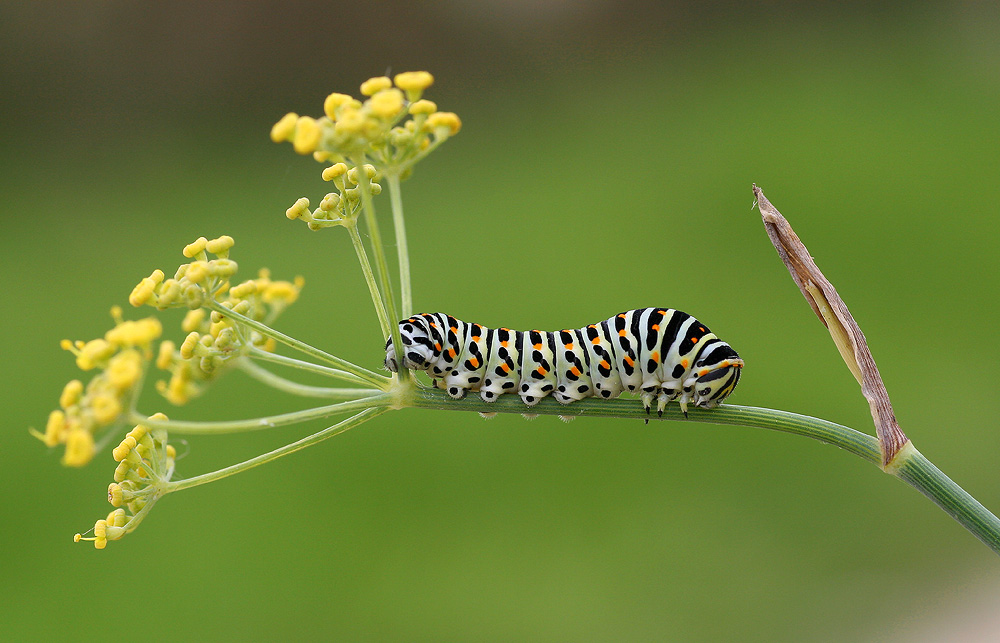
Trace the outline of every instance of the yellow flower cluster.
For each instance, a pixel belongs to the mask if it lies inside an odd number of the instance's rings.
[[[350,161],[357,165],[367,159],[381,171],[401,176],[408,172],[412,165],[461,129],[461,121],[453,112],[439,112],[435,103],[421,98],[424,91],[434,83],[433,75],[424,71],[399,73],[392,79],[383,76],[369,79],[361,85],[361,94],[367,98],[363,102],[346,94],[332,93],[324,101],[324,117],[316,118],[288,113],[273,126],[270,136],[274,142],[290,141],[298,154],[312,154],[317,161],[340,163]]]
[[[136,307],[148,304],[159,309],[184,306],[195,309],[201,306],[207,298],[214,298],[225,293],[229,286],[229,280],[237,271],[238,265],[229,258],[229,251],[235,242],[228,235],[211,240],[201,237],[184,248],[183,255],[194,260],[189,263],[180,265],[172,279],[166,279],[163,271],[157,269],[135,287],[129,297],[130,304]],[[208,252],[217,255],[215,259],[208,259]]]
[[[337,163],[324,169],[322,175],[324,180],[333,182],[338,191],[326,194],[318,208],[311,211],[309,199],[301,198],[286,211],[286,217],[291,220],[299,219],[307,223],[309,229],[314,230],[341,225],[354,225],[362,206],[362,188],[359,184],[359,175],[357,166],[349,168],[345,163]],[[378,181],[381,177],[373,165],[367,163],[363,167],[371,195],[380,195],[382,188]]]
[[[60,408],[51,412],[44,433],[32,432],[48,446],[67,445],[61,462],[68,466],[83,466],[91,460],[95,452],[95,434],[123,422],[147,363],[152,357],[152,343],[160,337],[162,330],[160,322],[154,318],[131,321],[122,320],[120,308],[114,307],[111,313],[117,324],[102,337],[88,342],[63,340],[62,347],[75,355],[77,367],[86,371],[95,370],[99,371],[86,385],[75,379],[66,384],[60,397]]]
[[[157,381],[157,388],[172,404],[181,405],[202,393],[205,384],[219,374],[231,360],[247,353],[252,346],[273,351],[273,342],[254,330],[237,326],[232,319],[216,311],[209,314],[204,308],[190,310],[181,324],[182,330],[188,334],[179,347],[169,341],[162,341],[156,362],[157,368],[171,372],[170,381]],[[297,299],[304,282],[300,276],[292,282],[271,280],[269,271],[262,269],[257,279],[245,281],[229,289],[225,300],[219,302],[222,307],[254,320],[269,323]]]
[[[176,452],[172,445],[167,444],[167,432],[162,429],[150,429],[142,424],[135,426],[112,452],[114,460],[119,463],[114,474],[114,482],[108,486],[108,500],[115,509],[104,519],[96,521],[93,531],[94,537],[85,537],[81,534],[75,534],[75,542],[92,541],[97,549],[105,548],[109,540],[117,540],[133,530],[156,501],[165,491],[162,485],[170,480],[173,474]],[[160,412],[149,418],[155,420],[167,420],[166,416]]]
[[[183,306],[191,309],[182,323],[182,328],[187,335],[179,347],[172,341],[161,342],[156,362],[158,368],[172,372],[170,380],[157,382],[157,388],[172,404],[183,405],[201,393],[206,382],[214,378],[225,364],[249,351],[252,345],[269,351],[273,348],[260,333],[236,325],[231,319],[216,311],[208,312],[203,306],[222,307],[254,320],[269,324],[289,305],[295,302],[304,283],[300,276],[291,282],[272,280],[267,269],[260,270],[258,278],[231,285],[238,266],[228,255],[235,242],[229,235],[210,240],[202,237],[184,247],[183,255],[193,261],[179,266],[173,278],[165,279],[162,270],[156,270],[134,288],[129,299],[133,306],[149,305],[160,309]]]

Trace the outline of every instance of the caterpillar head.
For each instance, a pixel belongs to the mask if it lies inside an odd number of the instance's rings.
[[[732,348],[725,342],[721,342],[706,355],[695,361],[694,368],[695,377],[693,381],[695,405],[706,408],[711,408],[716,406],[732,393],[738,383],[744,362]]]
[[[400,322],[400,336],[404,351],[403,364],[406,368],[413,370],[426,370],[430,368],[432,360],[437,357],[424,319],[420,317],[414,317]],[[387,369],[393,372],[398,372],[398,363],[396,353],[390,337],[386,342],[386,352],[385,365]]]

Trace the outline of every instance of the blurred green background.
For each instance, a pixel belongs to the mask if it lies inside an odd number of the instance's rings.
[[[9,640],[68,638],[95,631],[150,639],[537,640],[826,641],[993,640],[1000,606],[996,556],[918,493],[844,452],[804,439],[765,431],[698,424],[498,417],[412,410],[389,414],[329,442],[248,473],[166,498],[135,533],[100,552],[70,540],[110,510],[103,497],[114,467],[107,452],[83,470],[67,470],[26,431],[42,425],[75,367],[57,341],[98,337],[111,323],[106,311],[156,266],[171,272],[182,246],[200,235],[232,234],[244,274],[268,265],[276,277],[307,276],[303,298],[281,319],[280,330],[362,364],[379,365],[382,341],[348,238],[336,230],[314,235],[282,214],[298,196],[322,197],[318,165],[268,141],[269,126],[287,110],[318,115],[324,96],[386,72],[428,68],[438,80],[427,96],[462,117],[465,128],[404,183],[417,307],[494,325],[549,328],[583,325],[629,308],[669,305],[695,314],[740,351],[748,366],[732,402],[802,412],[872,432],[868,407],[824,330],[793,285],[750,206],[755,181],[793,224],[864,328],[905,430],[920,450],[988,507],[1000,509],[997,361],[1000,54],[995,3],[842,4],[806,9],[794,3],[509,2],[486,3],[248,3],[189,5],[129,3],[4,3],[0,10],[4,139],[0,160],[4,420],[1,445],[0,637]],[[142,407],[189,419],[245,418],[303,406],[233,373],[188,408],[175,409],[149,394]],[[192,438],[178,474],[185,476],[237,462],[323,425],[241,436]],[[162,317],[178,338],[178,313]]]

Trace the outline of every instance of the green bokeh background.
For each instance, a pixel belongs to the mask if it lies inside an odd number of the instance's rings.
[[[404,183],[417,307],[494,325],[548,328],[579,326],[628,308],[669,305],[695,314],[738,349],[748,364],[733,403],[788,409],[872,431],[867,405],[824,330],[794,287],[750,206],[755,181],[792,223],[865,330],[904,429],[920,450],[988,507],[1000,509],[997,372],[1000,55],[997,8],[990,3],[905,3],[804,10],[796,4],[524,3],[495,4],[222,4],[183,8],[126,3],[6,4],[0,8],[4,141],[0,154],[4,422],[0,442],[0,639],[65,639],[99,633],[161,639],[526,640],[837,641],[958,640],[958,634],[1000,628],[996,556],[922,496],[847,453],[801,438],[758,430],[697,424],[503,417],[411,410],[390,414],[291,458],[162,500],[137,532],[99,552],[70,540],[110,510],[103,497],[114,467],[107,452],[83,470],[68,470],[26,431],[43,424],[65,381],[78,375],[58,340],[98,337],[141,276],[181,263],[180,247],[198,236],[233,235],[243,272],[267,265],[276,277],[307,276],[303,297],[280,321],[280,330],[364,365],[380,364],[382,340],[346,234],[312,233],[282,215],[298,196],[322,197],[318,166],[267,140],[268,127],[287,110],[317,114],[328,91],[352,91],[368,76],[426,67],[438,78],[428,97],[463,117],[464,129]],[[189,407],[175,410],[150,393],[141,406],[180,418],[243,418],[301,407],[234,373]],[[318,425],[250,435],[191,439],[178,471],[184,477],[236,462],[323,427]],[[177,312],[162,316],[170,333],[180,337]]]

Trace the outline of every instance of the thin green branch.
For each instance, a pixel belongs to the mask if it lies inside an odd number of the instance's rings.
[[[178,491],[221,479],[249,469],[290,454],[307,447],[335,436],[348,430],[389,410],[385,408],[369,408],[336,424],[307,437],[269,452],[242,462],[216,471],[169,483],[166,487],[168,492]]]
[[[918,490],[960,523],[975,536],[995,552],[1000,553],[1000,520],[993,514],[941,471],[908,443],[898,454],[889,471]]]
[[[400,382],[406,382],[410,377],[409,371],[403,364],[402,358],[403,353],[398,322],[400,320],[390,279],[385,250],[382,241],[371,192],[371,181],[364,167],[364,156],[359,160],[355,160],[357,178],[362,197],[362,205],[373,251],[381,291],[384,295],[385,303],[390,319],[390,334],[397,358],[398,369],[397,377]]]
[[[139,413],[132,414],[132,422],[154,428],[164,428],[175,434],[219,434],[260,430],[273,428],[331,416],[356,410],[375,407],[388,407],[392,402],[392,396],[386,392],[376,395],[288,413],[243,420],[208,422],[152,419]]]
[[[401,319],[406,319],[413,315],[412,291],[407,238],[401,194],[400,179],[398,174],[386,174],[394,225],[394,233],[397,249],[400,277],[401,301]]]
[[[318,374],[344,381],[363,384],[369,384],[367,380],[351,373],[317,364],[266,351],[256,347],[252,347],[249,354],[252,358],[285,366],[299,370]],[[377,387],[381,390],[387,390],[390,382],[389,378],[383,376],[383,382]]]
[[[391,331],[390,321],[385,304],[385,300],[380,292],[373,273],[370,262],[357,228],[357,222],[353,221],[344,226],[348,230],[352,243],[361,265],[364,277],[369,289],[382,332],[384,337],[389,335]]]
[[[388,381],[386,377],[323,351],[292,337],[286,335],[264,324],[233,311],[210,299],[204,305],[208,308],[245,325],[277,341],[311,356],[331,364],[358,377],[362,381],[380,388]]]
[[[261,366],[252,361],[244,359],[237,362],[238,367],[253,378],[276,389],[303,397],[350,400],[377,395],[383,391],[377,389],[361,388],[323,387],[307,385],[284,378]]]

